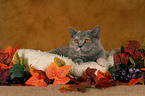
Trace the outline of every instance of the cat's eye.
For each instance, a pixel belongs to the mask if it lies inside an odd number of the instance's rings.
[[[73,41],[76,43],[80,42],[76,39]]]
[[[85,43],[88,43],[90,40],[89,39],[85,39]]]

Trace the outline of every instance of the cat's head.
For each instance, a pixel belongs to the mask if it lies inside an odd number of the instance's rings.
[[[83,31],[76,31],[71,28],[69,28],[69,31],[72,38],[70,42],[70,47],[69,45],[70,51],[72,54],[77,54],[81,56],[90,56],[95,53],[97,53],[97,52],[100,48],[101,47],[102,49],[102,46],[100,42],[100,27],[99,26],[95,27],[93,30]]]

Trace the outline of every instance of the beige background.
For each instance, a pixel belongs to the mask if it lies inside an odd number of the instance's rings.
[[[126,41],[131,40],[138,40],[142,42],[145,37],[145,0],[0,0],[0,49],[5,49],[9,44],[13,47],[19,46],[20,48],[24,48],[44,50],[48,51],[49,50],[60,47],[69,45],[69,41],[71,37],[68,31],[68,27],[71,27],[76,30],[92,30],[95,26],[100,25],[101,29],[101,41],[103,45],[106,50],[110,50],[115,48],[119,48],[123,44],[127,44]]]
[[[46,87],[40,87],[24,86],[8,86],[10,87],[2,86],[0,88],[0,96],[145,96],[145,86],[143,85],[139,85],[127,86],[123,85],[125,86],[119,85],[120,86],[111,87],[100,90],[101,89],[92,88],[88,88],[86,92],[85,93],[77,92],[69,92],[63,93],[58,90],[61,86],[62,85],[49,85]]]

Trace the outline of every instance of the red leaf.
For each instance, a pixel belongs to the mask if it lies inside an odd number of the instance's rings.
[[[116,86],[117,84],[112,78],[111,74],[108,70],[106,73],[104,73],[99,70],[98,71],[98,76],[97,74],[98,78],[98,83],[96,87],[105,88],[105,87]]]
[[[70,78],[68,77],[66,77],[66,75],[69,71],[71,67],[70,65],[67,65],[59,67],[53,62],[52,62],[48,68],[47,67],[46,74],[49,79],[55,79],[53,83],[54,85],[57,84],[65,84],[70,81]]]
[[[9,66],[2,63],[0,63],[0,69],[3,71],[7,69],[9,69],[13,66]]]
[[[68,78],[78,84],[81,83],[79,81],[67,75]]]
[[[116,64],[123,64],[127,65],[129,57],[129,54],[125,53],[116,52],[115,55],[115,60],[114,60]]]
[[[0,63],[6,64],[7,65],[11,62],[11,58],[8,53],[6,53],[2,50],[0,50]]]
[[[88,67],[85,72],[85,74],[81,77],[83,81],[85,81],[91,85],[96,85],[98,83],[98,79],[95,73],[97,70],[98,69],[90,68]]]
[[[142,82],[143,78],[144,77],[141,77],[137,79],[131,79],[129,83],[128,84],[129,86],[134,85],[137,83],[138,83]]]
[[[137,60],[138,60],[138,57],[142,54],[139,50],[138,52],[138,48],[140,48],[140,43],[137,41],[127,41],[129,42],[127,46],[125,47],[124,51],[130,53],[133,58]]]
[[[17,50],[20,48],[18,47],[13,48],[10,46],[9,45],[5,51],[5,53],[9,53],[10,57],[12,58]]]
[[[5,84],[7,79],[8,79],[11,74],[11,72],[9,72],[9,68],[8,70],[2,71],[0,75],[0,83]]]
[[[136,85],[134,84],[139,83],[143,81],[143,77],[141,77],[137,79],[132,79],[128,82],[130,83],[120,83],[118,84],[125,85],[129,85],[127,86]]]

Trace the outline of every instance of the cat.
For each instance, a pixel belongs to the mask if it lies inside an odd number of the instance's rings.
[[[71,36],[72,37],[70,41],[69,46],[59,48],[55,49],[54,49],[48,52],[60,55],[67,57],[71,59],[76,63],[80,64],[84,62],[95,61],[99,58],[106,58],[106,55],[107,51],[105,51],[100,41],[100,26],[95,27],[93,30],[83,31],[77,31],[71,28],[68,28]]]

